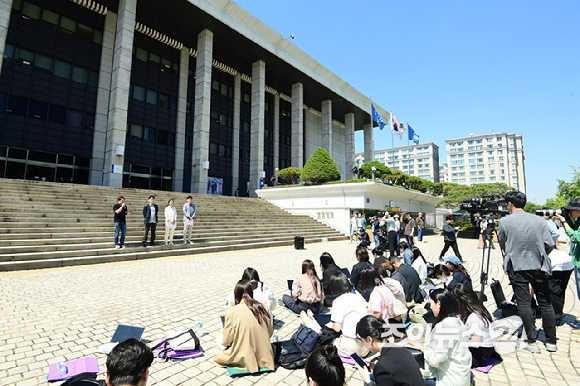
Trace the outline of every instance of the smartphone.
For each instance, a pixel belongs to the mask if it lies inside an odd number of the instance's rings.
[[[370,371],[370,368],[366,363],[358,354],[354,353],[350,355],[352,356],[351,357],[360,367],[365,368]]]
[[[225,326],[225,316],[220,316],[221,321],[222,325],[222,328],[226,327]]]

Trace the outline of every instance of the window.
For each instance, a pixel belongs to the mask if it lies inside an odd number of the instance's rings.
[[[73,81],[85,84],[88,82],[88,70],[82,67],[79,67],[75,65],[72,70],[72,78],[71,78]]]
[[[146,93],[145,88],[137,85],[133,85],[133,98],[140,101],[145,101],[145,95]]]
[[[102,32],[98,30],[94,30],[93,37],[93,42],[97,43],[95,44],[101,45],[102,43],[103,34]]]
[[[136,59],[138,60],[146,63],[148,58],[148,52],[145,50],[141,48],[136,48]]]
[[[220,85],[219,81],[215,80],[213,80],[212,83],[212,88],[217,91],[221,90],[220,89]]]
[[[479,139],[474,142],[478,144],[481,143],[483,142],[481,141],[483,140]]]
[[[147,89],[147,95],[146,102],[155,105],[157,105],[157,92],[152,90]]]
[[[495,168],[495,164],[493,163],[492,163],[487,166],[490,168]]]
[[[225,96],[229,95],[228,94],[228,87],[227,85],[222,83],[220,86],[220,93]]]
[[[150,53],[149,57],[150,63],[158,67],[160,64],[160,56],[152,53]]]
[[[495,176],[491,176],[490,179],[490,181],[496,181],[496,177]]]
[[[30,19],[39,20],[41,8],[39,6],[26,2],[24,2],[23,11],[22,9],[22,14],[26,19]]]
[[[176,111],[177,109],[177,98],[175,97],[171,97],[170,100],[170,108],[172,111]]]
[[[65,17],[61,17],[60,20],[60,26],[62,31],[65,32],[69,31],[69,33],[75,32],[76,28],[76,22],[73,20]]]
[[[488,157],[488,161],[490,162],[494,161],[494,157]]]
[[[157,142],[156,141],[156,132],[155,128],[150,127],[146,127],[145,129],[145,133],[144,137],[145,141],[153,143]]]
[[[19,97],[14,96],[10,96],[8,101],[7,112],[13,114],[11,115],[20,116],[25,116],[26,114],[28,102],[27,99]]]
[[[52,72],[53,66],[53,58],[50,57],[42,54],[36,54],[36,59],[34,63],[36,68],[48,71],[48,72]]]
[[[130,134],[132,139],[142,139],[143,137],[143,127],[142,125],[132,124],[131,127],[131,132]]]
[[[88,82],[89,86],[96,87],[98,86],[98,73],[94,71],[90,71],[89,74],[89,78]]]
[[[25,67],[29,67],[33,65],[32,64],[34,60],[34,53],[31,51],[27,50],[17,47],[16,49],[16,53],[15,58],[17,63]]]
[[[83,113],[79,111],[69,109],[68,111],[68,115],[67,126],[72,127],[78,128],[82,128],[83,126]]]
[[[54,25],[58,25],[59,23],[59,16],[58,14],[48,10],[44,9],[42,13],[42,20]]]
[[[167,71],[171,69],[171,61],[165,58],[161,58],[161,67],[162,71]]]
[[[83,24],[79,23],[76,30],[77,34],[77,36],[81,39],[91,41],[93,40],[93,29]]]
[[[47,116],[48,107],[47,103],[31,100],[29,104],[29,117],[32,118],[45,120]]]
[[[49,122],[65,125],[67,112],[65,107],[50,105],[49,110]]]
[[[160,93],[159,96],[159,105],[164,108],[168,108],[169,106],[169,96],[166,94]]]
[[[250,98],[249,94],[245,93],[243,93],[243,101],[246,103],[250,103]]]
[[[473,150],[476,148],[474,146],[470,146],[469,145],[468,150]]]
[[[468,143],[468,144],[472,144],[475,142],[473,140],[469,140]]]
[[[211,142],[209,148],[210,154],[218,154],[218,144]]]
[[[168,131],[162,130],[158,130],[157,143],[163,145],[167,145],[168,143],[168,139],[169,135]]]

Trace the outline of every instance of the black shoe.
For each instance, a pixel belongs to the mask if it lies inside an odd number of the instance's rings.
[[[153,247],[156,245],[152,242],[151,244],[150,242],[150,246]]]
[[[443,256],[440,256],[439,259],[440,261],[444,261]]]
[[[147,243],[145,242],[142,243],[143,247],[147,247]]]

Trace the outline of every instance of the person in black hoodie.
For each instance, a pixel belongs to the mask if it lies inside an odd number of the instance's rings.
[[[320,257],[320,264],[322,271],[322,280],[323,290],[325,295],[324,304],[327,307],[331,307],[334,300],[337,296],[333,294],[330,285],[330,279],[332,275],[341,271],[340,267],[337,266],[332,256],[328,252],[324,252]]]

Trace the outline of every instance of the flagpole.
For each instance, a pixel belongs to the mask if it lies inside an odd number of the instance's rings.
[[[390,120],[391,124],[390,124],[392,140],[392,149],[394,149],[394,142],[393,125],[393,119],[392,110],[390,110]]]
[[[408,135],[407,133],[408,142],[408,146],[410,145],[409,136],[409,131],[410,133],[409,129],[409,125],[407,120],[407,127]]]

